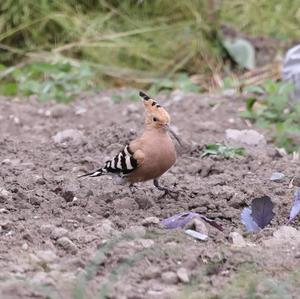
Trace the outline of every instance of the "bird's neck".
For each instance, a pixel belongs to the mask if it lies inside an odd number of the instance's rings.
[[[168,134],[166,129],[164,127],[160,127],[146,126],[145,129],[144,133],[145,131],[145,133],[158,134]]]

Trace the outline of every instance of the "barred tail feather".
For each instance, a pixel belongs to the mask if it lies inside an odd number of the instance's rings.
[[[100,176],[106,174],[107,174],[107,170],[104,168],[100,168],[102,169],[99,169],[95,171],[79,176],[78,177],[78,178],[87,177],[95,177]]]

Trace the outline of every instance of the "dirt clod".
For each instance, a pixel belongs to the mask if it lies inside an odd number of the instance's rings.
[[[67,235],[69,234],[67,233],[69,233],[67,229],[63,228],[61,228],[57,227],[53,229],[51,233],[51,239],[57,240],[58,239]]]
[[[153,225],[157,225],[161,222],[160,221],[158,217],[149,217],[145,218],[142,222],[142,225],[147,227]]]
[[[71,254],[76,254],[78,250],[77,246],[68,238],[66,237],[62,237],[57,240],[57,244],[62,247],[62,248],[68,252],[73,253]]]
[[[178,281],[178,277],[176,273],[171,271],[167,271],[167,272],[162,273],[161,277],[163,282],[167,284],[176,284]]]

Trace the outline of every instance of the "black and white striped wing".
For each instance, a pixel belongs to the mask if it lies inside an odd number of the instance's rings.
[[[133,153],[130,149],[128,144],[121,152],[112,159],[106,162],[105,165],[104,169],[111,173],[117,173],[121,175],[125,175],[128,174],[137,168],[138,164],[137,160],[133,157]]]
[[[130,149],[129,145],[127,145],[121,152],[112,159],[107,161],[106,162],[104,167],[90,173],[85,174],[79,177],[87,177],[85,176],[95,177],[111,173],[113,174],[117,174],[121,176],[125,176],[134,170],[138,167],[138,163],[136,159],[133,157],[133,153]]]

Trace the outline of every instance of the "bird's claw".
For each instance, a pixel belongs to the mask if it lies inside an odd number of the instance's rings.
[[[165,190],[164,188],[164,193],[159,197],[161,198],[165,198],[167,196],[171,196],[169,197],[173,198],[177,199],[180,193],[179,191],[171,190],[170,190],[166,188]]]

